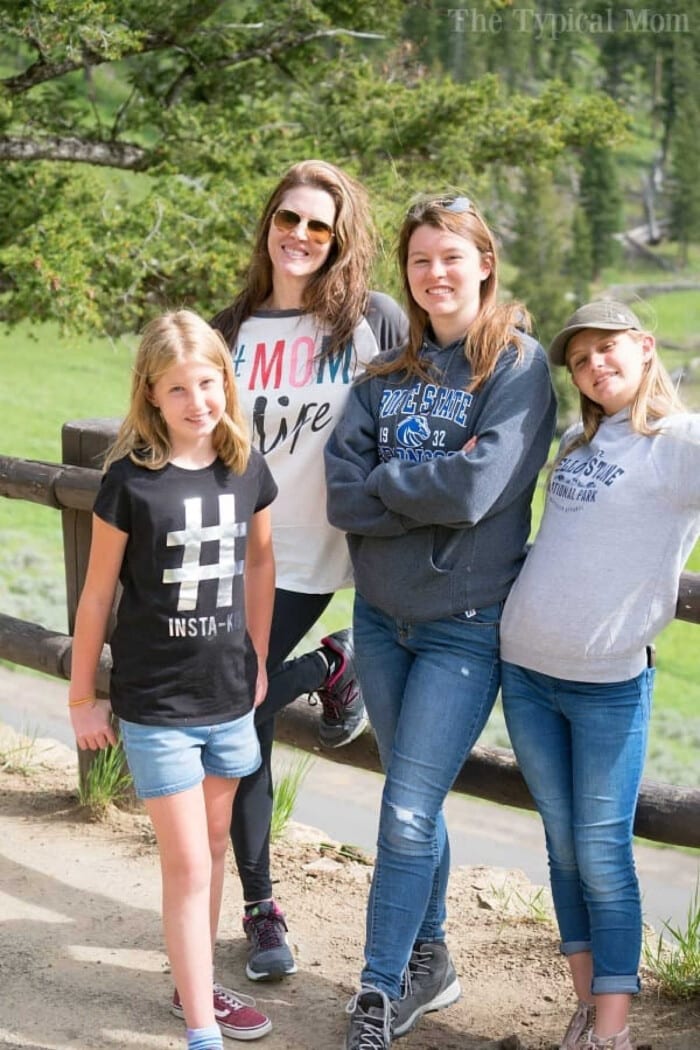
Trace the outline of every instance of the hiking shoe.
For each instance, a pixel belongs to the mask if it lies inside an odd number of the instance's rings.
[[[322,646],[328,651],[326,655],[330,669],[325,682],[317,691],[323,708],[319,728],[320,743],[327,748],[336,748],[346,745],[359,736],[369,724],[354,666],[353,634],[351,629],[345,629],[334,633],[322,639]]]
[[[351,1017],[346,1037],[345,1050],[387,1050],[392,1044],[392,1027],[395,1014],[395,1006],[383,991],[372,987],[363,987],[349,1002],[345,1010]]]
[[[243,929],[249,943],[246,974],[249,979],[255,981],[280,979],[286,975],[295,974],[297,969],[292,953],[287,942],[287,926],[284,915],[275,902],[271,900],[262,902],[247,910],[243,918]]]
[[[570,1021],[558,1050],[575,1050],[582,1036],[587,1032],[592,1029],[595,1017],[595,1007],[591,1004],[579,1001],[577,1008]]]
[[[252,997],[240,994],[215,983],[213,987],[213,998],[215,1019],[223,1035],[230,1038],[245,1041],[258,1039],[267,1034],[272,1028],[270,1019],[255,1008],[255,1001]],[[184,1020],[184,1012],[177,989],[174,992],[171,1008],[171,1013]]]
[[[629,1028],[626,1027],[623,1031],[615,1035],[607,1037],[600,1037],[594,1034],[592,1027],[587,1034],[584,1034],[576,1045],[576,1050],[636,1050],[630,1040],[629,1032]]]
[[[394,1026],[394,1036],[398,1038],[411,1030],[423,1014],[445,1008],[458,1000],[461,994],[461,987],[447,949],[443,942],[422,942],[415,945],[403,976],[401,996],[397,1004],[396,1020]]]

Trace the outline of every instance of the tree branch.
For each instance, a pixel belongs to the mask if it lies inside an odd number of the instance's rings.
[[[231,53],[210,61],[208,65],[208,69],[224,69],[256,59],[274,62],[284,71],[289,73],[282,64],[281,55],[316,40],[341,36],[347,36],[360,39],[385,39],[384,34],[341,29],[321,29],[296,36],[283,33],[268,39],[264,44],[260,44]],[[177,103],[184,84],[198,72],[197,67],[190,61],[177,75],[164,97],[165,107],[170,108]]]
[[[86,46],[79,57],[53,62],[47,59],[40,39],[33,35],[30,40],[39,54],[39,59],[18,75],[0,80],[0,84],[12,95],[21,94],[37,85],[58,78],[87,66],[96,66],[116,61],[114,54],[109,56]],[[196,0],[182,11],[176,24],[170,26],[168,32],[147,32],[133,47],[128,47],[118,56],[119,60],[142,54],[165,49],[177,45],[181,34],[188,35],[223,5],[223,0]]]
[[[359,39],[385,39],[383,34],[338,28],[340,29],[321,29],[296,36],[283,35],[278,39],[273,39],[266,44],[253,47],[228,55],[224,55],[210,63],[210,68],[226,68],[231,65],[237,65],[254,58],[271,59],[283,50],[295,49],[316,40],[341,36],[346,36]]]
[[[43,160],[82,163],[138,171],[146,169],[152,163],[152,153],[132,143],[83,140],[73,136],[48,136],[32,139],[9,136],[0,136],[0,160],[32,162]]]
[[[18,75],[0,80],[0,84],[11,94],[15,95],[24,93],[38,85],[61,77],[77,70],[116,62],[114,55],[108,55],[85,48],[78,58],[67,59],[51,62],[41,58]],[[177,44],[177,38],[171,33],[147,34],[138,44],[126,49],[119,55],[119,61],[134,56],[169,48]]]

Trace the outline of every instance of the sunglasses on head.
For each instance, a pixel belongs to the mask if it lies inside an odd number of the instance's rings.
[[[472,201],[464,196],[452,195],[435,198],[429,198],[416,202],[409,210],[409,216],[413,217],[418,216],[430,208],[439,208],[455,214],[461,214],[474,211],[474,206]]]
[[[291,209],[279,208],[273,213],[272,222],[280,232],[289,233],[302,223],[306,223],[306,228],[309,238],[317,244],[327,244],[334,236],[334,232],[331,226],[322,220],[312,218],[307,220]]]

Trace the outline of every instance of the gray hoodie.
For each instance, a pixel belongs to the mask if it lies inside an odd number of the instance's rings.
[[[329,522],[347,532],[357,590],[368,602],[397,618],[424,622],[491,605],[505,598],[521,566],[530,529],[530,505],[539,470],[546,460],[555,422],[556,404],[544,350],[532,339],[522,335],[525,351],[520,363],[512,346],[502,352],[493,375],[477,392],[465,392],[472,374],[461,341],[441,348],[425,340],[421,354],[435,380],[427,382],[399,373],[359,380],[325,449]],[[472,435],[479,439],[472,452],[461,451]]]
[[[628,408],[604,419],[592,440],[564,458],[554,470],[540,531],[505,607],[501,627],[501,651],[504,660],[568,681],[603,682],[622,681],[637,676],[646,664],[646,647],[674,616],[679,575],[700,533],[700,414],[679,414],[655,423],[656,434],[648,436],[633,431]],[[574,431],[562,441],[567,445]]]

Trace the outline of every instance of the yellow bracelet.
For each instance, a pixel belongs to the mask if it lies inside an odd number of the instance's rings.
[[[88,703],[92,703],[94,707],[96,700],[96,696],[89,696],[81,699],[71,700],[68,701],[68,707],[70,708],[79,706]]]

